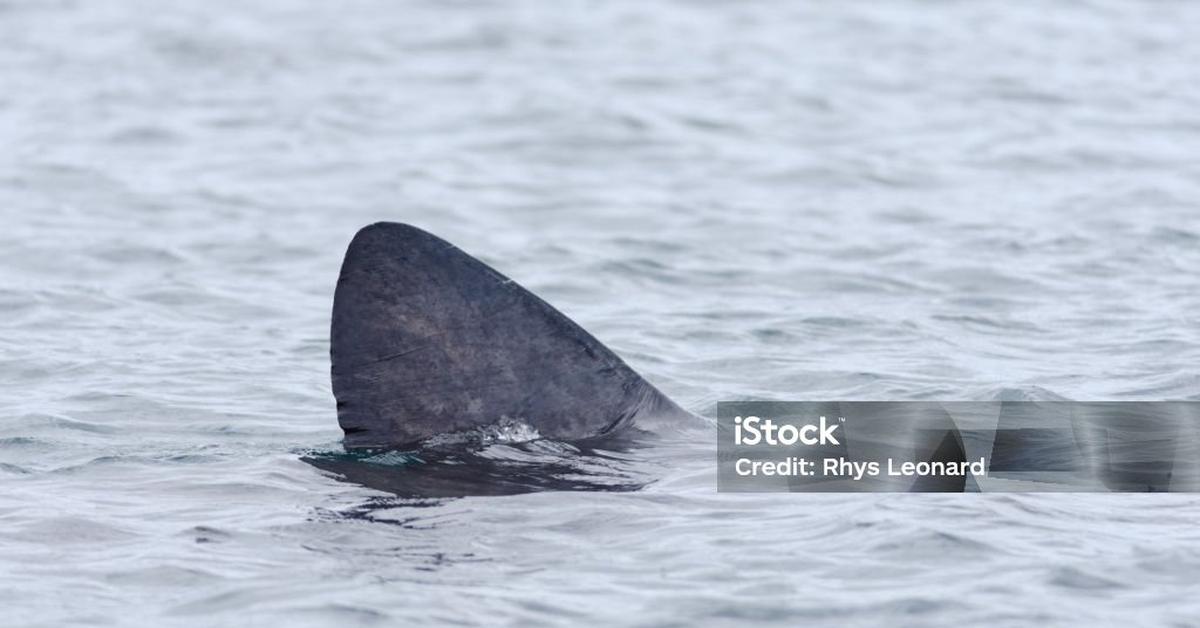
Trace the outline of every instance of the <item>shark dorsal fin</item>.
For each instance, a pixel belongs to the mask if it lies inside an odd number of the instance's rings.
[[[348,248],[335,292],[331,336],[332,384],[347,448],[407,447],[435,435],[469,430],[508,419],[524,422],[543,436],[568,441],[607,435],[631,424],[642,415],[684,412],[582,328],[534,294],[444,240],[410,225],[377,222],[360,230]]]

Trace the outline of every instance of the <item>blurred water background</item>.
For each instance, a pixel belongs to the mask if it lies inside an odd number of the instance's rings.
[[[580,622],[646,626],[807,622],[828,625],[1195,624],[1200,614],[1200,500],[1191,495],[717,495],[709,430],[630,453],[621,468],[650,483],[634,493],[558,492],[413,502],[319,471],[300,458],[341,447],[328,377],[328,316],[340,258],[356,228],[378,219],[411,222],[456,243],[558,306],[688,409],[711,418],[718,399],[1200,399],[1200,76],[1200,4],[1153,2],[377,2],[0,0],[0,625],[530,625]]]

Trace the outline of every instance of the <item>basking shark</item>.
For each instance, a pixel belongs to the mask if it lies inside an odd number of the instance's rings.
[[[380,222],[361,228],[348,246],[335,291],[331,332],[332,387],[347,454],[306,456],[307,462],[362,484],[401,495],[429,497],[514,493],[541,490],[636,490],[645,484],[629,460],[617,455],[640,443],[646,427],[699,423],[580,326],[520,285],[446,241],[407,224]],[[990,451],[992,472],[1022,481],[1059,483],[1089,490],[1199,490],[1200,464],[1193,463],[1200,404],[1135,402],[1003,404],[992,427],[964,433],[946,410],[913,409],[927,428],[908,430],[900,409],[888,409],[885,416],[898,432],[867,434],[856,443],[859,450],[900,447],[919,431],[924,460],[953,464]],[[965,475],[929,478],[896,488],[921,492],[968,491]],[[514,443],[518,451],[489,452],[488,442]]]
[[[332,386],[346,454],[321,454],[304,458],[311,464],[360,484],[406,497],[443,497],[508,494],[544,490],[636,490],[646,483],[637,463],[625,456],[653,429],[667,424],[696,426],[701,423],[629,367],[620,357],[559,311],[512,280],[443,239],[407,224],[379,222],[360,229],[348,246],[335,291],[331,327]],[[519,449],[496,456],[480,445],[501,430],[519,428],[525,432],[496,439]],[[960,440],[948,439],[934,454],[935,458],[961,459]],[[964,490],[961,478],[955,484],[922,486],[920,490]]]
[[[512,280],[448,242],[411,225],[383,221],[361,228],[348,246],[335,291],[331,333],[332,387],[345,446],[349,450],[412,448],[438,435],[470,432],[508,421],[533,428],[540,437],[571,442],[614,436],[647,419],[683,418],[692,416],[630,368],[620,357],[559,311]]]

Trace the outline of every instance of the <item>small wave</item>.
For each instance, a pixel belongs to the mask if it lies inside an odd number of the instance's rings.
[[[493,444],[518,443],[531,441],[541,438],[538,430],[521,420],[507,417],[503,417],[494,423],[464,431],[436,435],[423,442],[423,447],[441,447],[451,445],[466,445],[485,446]]]
[[[100,434],[110,434],[118,432],[115,427],[71,418],[66,416],[42,413],[30,413],[19,417],[15,423],[29,429],[72,430]]]
[[[22,475],[26,475],[30,473],[30,471],[24,468],[14,464],[0,462],[0,471],[13,474]]]
[[[1076,567],[1070,566],[1053,569],[1053,575],[1050,579],[1050,583],[1055,586],[1067,589],[1099,592],[1125,588],[1126,585],[1107,577],[1086,572]]]

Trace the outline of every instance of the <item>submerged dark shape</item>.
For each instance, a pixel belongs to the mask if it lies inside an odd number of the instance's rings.
[[[646,465],[630,455],[634,443],[620,437],[605,439],[603,449],[583,444],[578,447],[550,441],[495,445],[488,447],[435,447],[409,452],[394,451],[374,454],[367,452],[314,453],[302,458],[305,462],[353,483],[408,499],[437,499],[470,496],[494,496],[546,491],[589,491],[622,492],[639,490],[649,482]]]
[[[331,335],[332,385],[347,449],[410,447],[435,435],[473,430],[504,420],[518,420],[536,429],[541,437],[573,442],[613,434],[649,416],[687,416],[686,412],[632,370],[618,356],[553,307],[492,268],[436,236],[409,225],[383,222],[364,227],[352,240],[345,257],[335,293]]]

